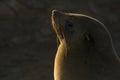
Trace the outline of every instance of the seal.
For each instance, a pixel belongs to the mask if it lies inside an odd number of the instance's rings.
[[[59,44],[55,59],[54,66],[54,80],[120,80],[120,60],[118,56],[115,51],[114,47],[110,33],[104,25],[103,23],[96,19],[90,16],[82,14],[72,13],[66,13],[55,10],[53,10],[52,13],[52,22],[53,28],[59,40],[60,44]]]

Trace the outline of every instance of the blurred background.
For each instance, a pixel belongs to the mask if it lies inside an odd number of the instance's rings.
[[[67,12],[72,12],[86,14],[94,17],[98,19],[104,23],[110,32],[112,36],[116,51],[120,54],[120,4],[120,0],[50,0],[0,0],[0,80],[53,80],[53,67],[54,59],[57,47],[56,46],[56,36],[52,28],[51,23],[51,12],[54,8],[55,9]]]

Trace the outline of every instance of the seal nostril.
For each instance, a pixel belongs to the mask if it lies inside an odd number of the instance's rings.
[[[52,10],[52,15],[61,15],[63,13],[57,10]]]
[[[58,10],[52,10],[52,14],[55,14],[57,11]]]
[[[54,15],[61,13],[57,10],[53,10],[52,13]]]

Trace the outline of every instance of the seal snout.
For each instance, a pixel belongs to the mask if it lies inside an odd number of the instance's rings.
[[[59,11],[55,10],[52,10],[52,14],[54,14]]]
[[[63,12],[61,12],[57,10],[52,10],[52,16],[57,17],[59,17],[63,15]]]
[[[62,31],[60,24],[60,20],[59,19],[61,15],[61,12],[57,10],[53,10],[52,13],[52,24],[54,29],[56,33],[59,37],[59,39],[62,39],[63,38]]]
[[[62,13],[60,11],[56,10],[52,10],[52,14],[56,15],[57,14]]]
[[[54,22],[56,20],[56,16],[58,13],[58,11],[57,10],[53,10],[52,13],[52,17]]]

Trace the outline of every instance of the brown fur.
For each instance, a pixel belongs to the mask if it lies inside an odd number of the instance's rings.
[[[109,32],[106,28],[103,23],[102,23],[98,20],[92,17],[85,15],[81,14],[69,13],[65,13],[55,10],[53,10],[52,13],[52,21],[53,27],[55,31],[60,42],[60,44],[57,51],[55,59],[54,70],[54,79],[57,80],[120,80],[120,60],[115,51],[112,41],[112,39]]]

